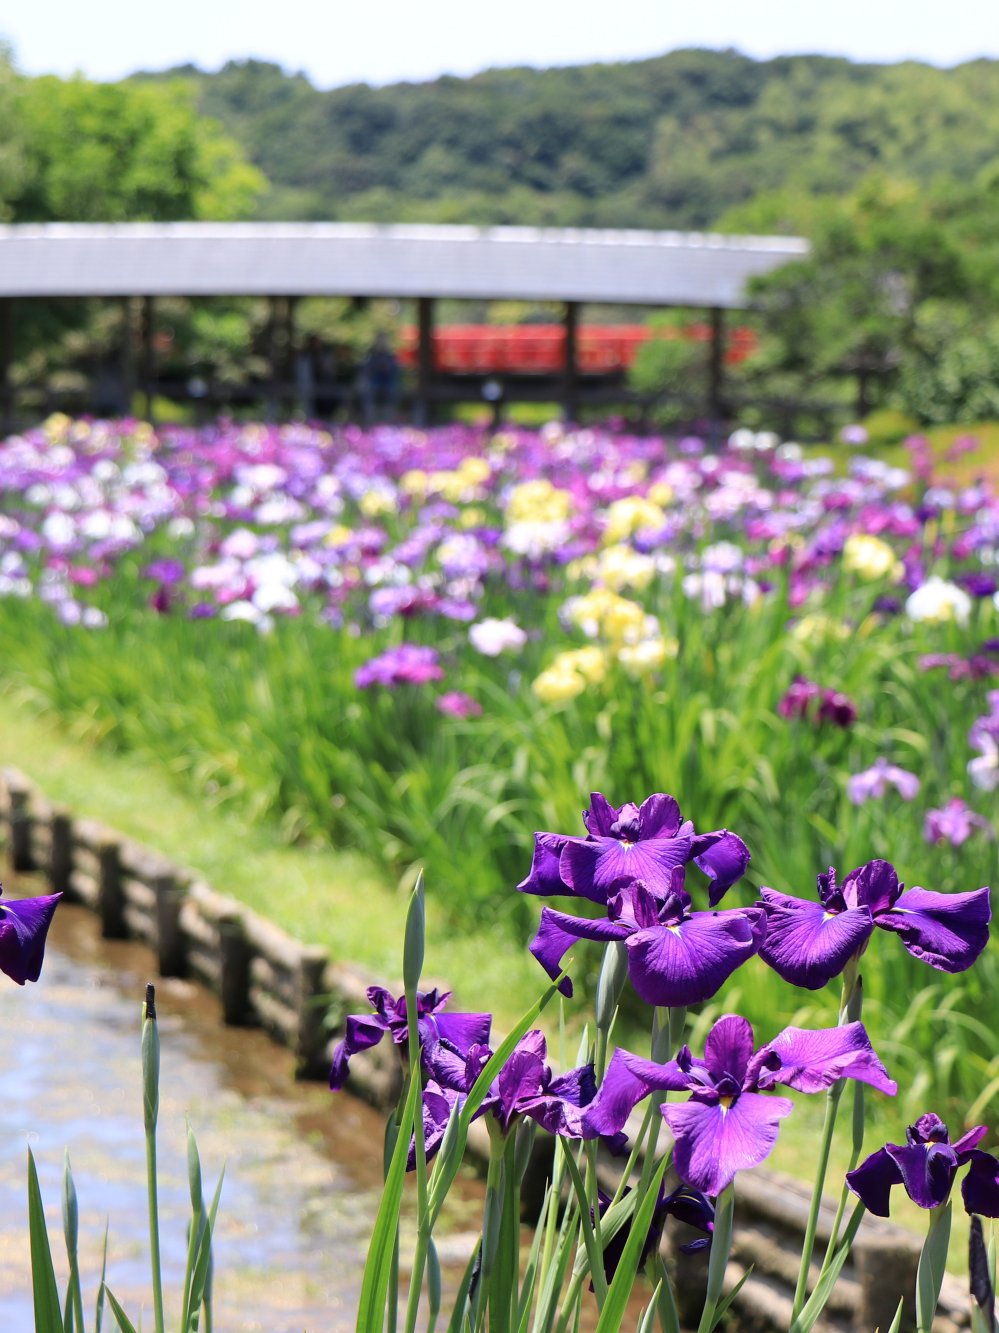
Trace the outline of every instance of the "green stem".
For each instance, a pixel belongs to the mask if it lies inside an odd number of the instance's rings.
[[[716,1311],[722,1295],[724,1279],[731,1248],[734,1210],[734,1182],[726,1187],[716,1200],[714,1230],[710,1252],[705,1302],[697,1333],[710,1333],[716,1321]]]
[[[654,1012],[651,1059],[657,1063],[665,1063],[675,1055],[681,1043],[686,1020],[686,1007],[667,1009],[657,1007]],[[638,1207],[646,1191],[655,1169],[655,1157],[658,1146],[659,1131],[662,1120],[658,1110],[667,1099],[668,1093],[658,1091],[651,1093],[650,1104],[652,1119],[640,1177]]]
[[[503,1212],[503,1198],[505,1178],[503,1167],[506,1141],[498,1122],[491,1115],[487,1122],[490,1134],[490,1156],[488,1166],[483,1218],[481,1261],[478,1283],[473,1303],[472,1328],[478,1330],[484,1327],[488,1303],[487,1299],[501,1233]]]
[[[920,1257],[917,1273],[916,1300],[916,1321],[917,1333],[931,1333],[945,1271],[950,1237],[952,1205],[950,1199],[931,1210],[928,1231]]]
[[[155,1333],[165,1333],[159,1229],[156,1136],[159,1102],[159,1082],[160,1052],[154,989],[151,984],[147,986],[143,1015],[141,1046],[147,1178],[147,1195],[154,1311]]]
[[[409,1287],[405,1328],[407,1333],[415,1333],[416,1324],[431,1231],[431,1224],[428,1203],[427,1167],[422,1106],[420,1101],[414,1128],[417,1199],[417,1234]],[[416,991],[416,984],[415,980],[406,986],[408,1033],[408,1058],[410,1077],[420,1083],[422,1074]],[[398,1230],[395,1242],[398,1248]]]
[[[836,1120],[845,1082],[841,1078],[827,1091],[825,1112],[819,1149],[815,1184],[810,1204],[793,1304],[793,1318],[797,1318],[807,1298],[809,1277],[819,1215],[823,1199],[823,1194]],[[838,1026],[842,1026],[858,1017],[863,994],[859,973],[859,957],[854,956],[844,970]],[[837,1218],[837,1231],[844,1200]],[[827,1260],[831,1252],[831,1247],[827,1252]]]

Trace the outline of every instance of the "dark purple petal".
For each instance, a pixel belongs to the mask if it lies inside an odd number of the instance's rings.
[[[448,1042],[461,1052],[466,1052],[476,1044],[488,1045],[490,1035],[492,1016],[487,1013],[437,1013],[432,1020],[440,1038]]]
[[[562,882],[559,871],[559,858],[563,847],[569,841],[568,837],[544,832],[538,832],[534,834],[535,842],[532,864],[528,876],[517,885],[518,891],[538,895],[565,895],[573,892]]]
[[[46,937],[56,907],[62,895],[58,894],[0,902],[0,970],[21,986],[27,981],[37,982],[41,971]]]
[[[766,1159],[776,1142],[780,1121],[793,1111],[793,1103],[788,1099],[746,1092],[727,1105],[723,1101],[708,1103],[694,1099],[679,1105],[665,1105],[660,1109],[675,1138],[673,1165],[683,1182],[714,1197],[728,1186],[738,1171],[752,1168]]]
[[[811,1031],[789,1026],[759,1053],[774,1052],[780,1057],[780,1067],[764,1066],[757,1077],[757,1086],[763,1090],[781,1083],[804,1093],[815,1093],[828,1088],[841,1078],[851,1078],[868,1084],[891,1095],[897,1094],[897,1084],[889,1078],[885,1068],[873,1049],[868,1035],[862,1023],[854,1022],[838,1027]]]
[[[500,1070],[497,1081],[497,1089],[501,1106],[501,1118],[505,1126],[509,1125],[512,1116],[544,1093],[549,1072],[536,1051],[524,1048],[521,1042]]]
[[[915,1145],[887,1145],[886,1151],[898,1167],[907,1195],[921,1208],[934,1208],[945,1202],[951,1191],[958,1163],[952,1145],[939,1143]]]
[[[704,1052],[704,1062],[714,1079],[719,1079],[727,1075],[741,1088],[752,1056],[754,1039],[752,1027],[745,1018],[733,1013],[722,1016],[714,1025],[706,1038]]]
[[[640,835],[642,839],[670,839],[676,836],[681,825],[681,815],[678,803],[671,795],[657,793],[649,796],[642,804],[639,811]]]
[[[689,1077],[673,1060],[662,1065],[643,1059],[619,1048],[614,1052],[596,1096],[586,1109],[583,1119],[589,1136],[614,1134],[622,1129],[635,1106],[654,1090],[686,1090],[689,1085]]]
[[[520,1106],[522,1113],[535,1120],[550,1133],[575,1139],[592,1136],[587,1130],[584,1121],[584,1109],[593,1099],[596,1089],[593,1065],[586,1065],[574,1070],[550,1083],[546,1095],[537,1099],[534,1103]]]
[[[789,983],[811,989],[818,989],[843,970],[851,957],[861,950],[873,931],[873,919],[868,908],[864,906],[829,914],[821,904],[788,896],[767,888],[761,888],[761,895],[767,914],[767,933],[759,951],[761,958]]]
[[[445,1088],[461,1092],[469,1091],[479,1071],[491,1054],[487,1046],[475,1046],[470,1049],[476,1052],[484,1052],[484,1059],[470,1070],[469,1065],[470,1055],[456,1051],[438,1041],[426,1043],[422,1053],[422,1064],[429,1077]]]
[[[977,1149],[971,1153],[969,1169],[962,1182],[962,1196],[966,1210],[970,1213],[993,1218],[999,1217],[999,1162],[993,1155]]]
[[[352,1056],[376,1045],[388,1029],[387,1024],[384,1019],[377,1015],[351,1015],[346,1020],[344,1040],[338,1044],[334,1051],[329,1082],[330,1089],[335,1092],[342,1088],[347,1077],[349,1061]]]
[[[727,891],[745,872],[751,859],[749,851],[742,839],[726,830],[694,836],[692,849],[694,863],[710,878],[709,903],[713,908]]]
[[[953,1144],[954,1150],[960,1164],[970,1159],[973,1151],[988,1132],[987,1126],[981,1125],[973,1128],[967,1132]]]
[[[839,887],[844,899],[850,908],[867,906],[873,915],[889,910],[898,897],[900,890],[897,874],[891,863],[876,858],[849,873]]]
[[[459,1099],[458,1094],[453,1091],[437,1087],[433,1084],[428,1084],[423,1091],[422,1116],[423,1120],[425,1153],[428,1160],[432,1158],[439,1148],[445,1133],[453,1107]],[[407,1170],[415,1170],[416,1156],[415,1136],[410,1145]]]
[[[846,1175],[847,1186],[862,1200],[869,1212],[887,1218],[890,1211],[890,1189],[902,1181],[902,1174],[897,1164],[889,1154],[887,1147],[882,1147]]]
[[[874,922],[880,927],[898,933],[909,953],[940,970],[953,973],[965,970],[973,964],[988,943],[988,927],[991,916],[988,887],[964,893],[943,894],[917,887],[901,894],[891,911],[880,913]]]
[[[529,951],[540,963],[553,981],[561,971],[561,962],[565,954],[578,939],[610,940],[625,940],[629,933],[629,927],[602,918],[593,920],[577,918],[544,906],[537,932],[529,947]],[[560,984],[559,991],[567,996],[572,996],[574,987],[567,976]]]
[[[636,880],[642,880],[651,892],[662,895],[670,891],[672,880],[672,871],[685,864],[689,858],[691,839],[678,837],[671,839],[654,839],[638,842],[628,842],[610,838],[566,844],[560,859],[561,879],[575,892],[596,902],[606,904],[614,890]]]
[[[761,909],[736,909],[731,911],[694,913],[676,925],[658,925],[635,933],[627,941],[630,976],[636,992],[647,1004],[669,1007],[693,1004],[711,998],[737,968],[757,951],[763,913]]]
[[[593,1064],[588,1064],[572,1070],[552,1080],[549,1085],[547,1092],[576,1107],[583,1107],[591,1103],[596,1093],[596,1085]]]
[[[591,793],[590,805],[588,809],[583,812],[583,821],[588,833],[594,837],[610,837],[612,827],[617,820],[620,812],[617,808],[612,806],[602,793]]]

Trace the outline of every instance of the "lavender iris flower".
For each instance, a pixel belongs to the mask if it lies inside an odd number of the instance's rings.
[[[40,976],[47,932],[62,893],[52,895],[6,901],[0,905],[0,970],[22,987],[28,981],[36,982]]]
[[[943,894],[916,887],[904,893],[893,866],[884,860],[873,860],[850,872],[840,884],[833,868],[817,877],[819,903],[784,895],[764,886],[760,891],[767,916],[767,933],[759,951],[761,958],[789,983],[816,990],[842,971],[851,959],[863,952],[876,926],[898,934],[909,953],[940,970],[955,973],[971,967],[986,945],[991,914],[988,886],[971,892]]]
[[[920,780],[916,775],[893,764],[883,757],[878,757],[870,768],[851,776],[847,782],[847,795],[853,805],[861,805],[871,799],[880,799],[885,795],[889,787],[893,787],[904,800],[912,801],[920,790]]]
[[[767,926],[763,907],[694,912],[683,884],[684,868],[678,867],[670,871],[667,892],[656,894],[641,880],[626,886],[607,900],[607,919],[577,918],[546,907],[542,909],[541,922],[529,949],[553,980],[559,976],[562,957],[579,938],[626,943],[629,973],[636,992],[647,1004],[669,1007],[692,1004],[709,999],[738,967],[758,950]],[[558,989],[571,997],[572,982],[565,978]]]
[[[813,1031],[789,1027],[753,1054],[753,1031],[748,1021],[737,1015],[725,1015],[714,1025],[706,1040],[704,1060],[694,1057],[685,1045],[674,1060],[661,1065],[619,1049],[614,1053],[597,1097],[584,1115],[584,1126],[590,1133],[612,1134],[622,1129],[632,1109],[653,1090],[688,1091],[691,1095],[686,1103],[662,1105],[661,1111],[674,1137],[674,1166],[682,1182],[713,1197],[729,1185],[738,1171],[754,1167],[766,1159],[775,1144],[780,1120],[790,1114],[794,1105],[789,1099],[764,1095],[778,1083],[806,1093],[823,1091],[842,1078],[854,1078],[892,1095],[898,1090],[874,1051],[862,1022]]]
[[[375,1013],[367,1015],[352,1015],[347,1018],[345,1038],[334,1050],[329,1085],[332,1091],[339,1091],[347,1080],[350,1057],[378,1044],[387,1032],[396,1045],[404,1046],[408,1039],[408,1021],[405,995],[395,999],[388,990],[378,986],[372,986],[366,991]],[[417,992],[418,1033],[424,1053],[429,1045],[442,1039],[447,1041],[455,1051],[465,1053],[489,1039],[492,1015],[481,1013],[461,1013],[445,1014],[440,1012],[450,999],[451,992]]]
[[[537,895],[576,895],[604,905],[624,884],[641,879],[655,896],[664,896],[672,888],[672,871],[692,861],[710,878],[709,899],[713,907],[745,871],[751,857],[742,839],[724,829],[697,835],[690,821],[683,822],[676,799],[660,792],[646,798],[639,807],[632,803],[614,808],[601,793],[593,793],[583,819],[587,832],[586,837],[537,832],[530,874],[517,886],[520,891]]]
[[[902,1184],[909,1197],[920,1207],[929,1209],[942,1205],[949,1198],[958,1169],[969,1163],[969,1169],[962,1182],[962,1195],[967,1212],[995,1218],[999,1216],[999,1159],[976,1147],[988,1130],[985,1126],[974,1127],[952,1145],[947,1127],[937,1115],[927,1112],[906,1130],[906,1145],[888,1144],[875,1152],[846,1176],[849,1188],[858,1195],[870,1212],[889,1217],[890,1193],[893,1185]]]
[[[963,799],[956,797],[950,799],[944,807],[928,809],[924,814],[923,834],[926,841],[936,844],[947,842],[954,846],[961,846],[977,829],[988,838],[993,836],[992,825],[988,819],[972,810]]]

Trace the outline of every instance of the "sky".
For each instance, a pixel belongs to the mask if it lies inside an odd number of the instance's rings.
[[[12,45],[17,66],[27,74],[79,72],[94,80],[114,80],[140,69],[157,70],[188,62],[213,70],[229,59],[261,58],[307,74],[317,87],[432,79],[444,73],[467,75],[489,67],[525,64],[538,67],[649,57],[682,47],[735,48],[758,58],[805,52],[840,54],[867,61],[890,62],[911,58],[946,66],[980,56],[999,57],[999,9],[994,0],[949,0],[944,6],[923,0],[838,0],[833,6],[816,0],[539,0],[328,0],[241,0],[171,0],[164,4],[136,4],[134,0],[23,0],[0,10],[0,35]]]

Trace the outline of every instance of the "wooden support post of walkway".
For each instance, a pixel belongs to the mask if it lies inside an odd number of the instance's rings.
[[[577,348],[580,304],[575,301],[565,302],[564,325],[565,334],[562,397],[563,414],[566,421],[576,421],[578,414],[578,365]]]
[[[11,376],[11,369],[14,358],[14,302],[12,298],[0,298],[0,432],[5,434],[14,429],[14,394]]]
[[[726,334],[724,309],[713,306],[710,311],[710,334],[708,380],[708,417],[713,424],[721,423],[727,416],[725,400],[724,375]]]
[[[151,296],[142,296],[140,306],[140,357],[139,386],[143,401],[145,418],[152,423],[156,388],[155,321],[155,299]]]
[[[415,419],[417,425],[424,427],[432,424],[433,408],[432,393],[434,369],[433,341],[434,329],[435,300],[431,297],[419,297],[417,303],[418,343],[417,350],[417,381],[415,403]]]

